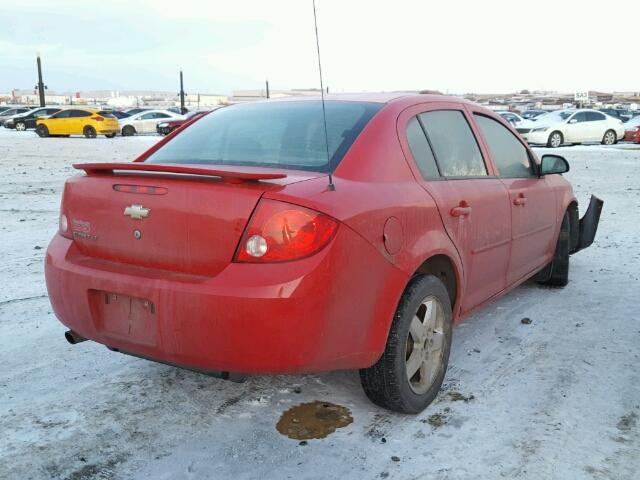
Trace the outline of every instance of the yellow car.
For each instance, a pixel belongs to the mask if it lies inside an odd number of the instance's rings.
[[[104,135],[109,138],[114,137],[119,129],[117,118],[108,112],[96,109],[84,108],[74,108],[72,109],[64,109],[48,117],[37,120],[36,133],[41,137],[56,136],[83,135],[88,138],[94,138],[98,135]]]

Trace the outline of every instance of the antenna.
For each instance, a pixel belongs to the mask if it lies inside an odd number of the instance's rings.
[[[332,178],[331,164],[329,151],[328,138],[324,92],[324,88],[322,74],[320,51],[316,11],[315,0],[312,0],[313,5],[313,9],[315,29],[318,63],[319,75],[321,91],[321,98],[324,130],[327,161],[329,168],[329,190],[334,191],[335,189]]]

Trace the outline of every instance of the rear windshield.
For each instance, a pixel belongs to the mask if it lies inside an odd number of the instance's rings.
[[[378,103],[331,101],[325,102],[329,159],[328,163],[321,101],[304,101],[263,102],[222,108],[200,119],[145,160],[152,163],[171,163],[255,166],[328,172],[334,170],[365,125],[383,105]]]

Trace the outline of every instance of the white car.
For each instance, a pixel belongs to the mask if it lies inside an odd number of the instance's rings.
[[[158,123],[169,120],[173,120],[184,119],[184,116],[165,110],[147,110],[119,120],[119,125],[120,131],[123,136],[129,136],[144,133],[156,133],[156,127]]]
[[[508,111],[499,111],[495,112],[497,113],[510,123],[511,125],[515,126],[520,125],[522,122],[527,121],[523,117],[519,115],[514,112]]]
[[[537,117],[535,121],[524,121],[515,128],[530,145],[545,145],[549,147],[558,147],[565,143],[576,144],[591,142],[599,142],[605,145],[611,145],[624,138],[625,128],[622,122],[599,111],[587,109],[565,109],[551,112]]]

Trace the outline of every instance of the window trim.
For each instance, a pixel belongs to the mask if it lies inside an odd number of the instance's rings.
[[[479,134],[481,135],[484,142],[487,147],[487,152],[498,174],[494,178],[512,179],[533,178],[539,178],[540,175],[538,165],[534,160],[531,152],[527,145],[525,145],[522,139],[508,128],[507,128],[500,122],[496,119],[484,113],[476,111],[471,111],[475,121],[475,116],[481,116],[494,121],[504,127],[524,148],[528,158],[530,167],[532,171],[532,175],[528,177],[517,177],[501,176],[499,173],[499,168],[492,155],[488,141],[478,122],[477,122]]]
[[[440,176],[438,180],[456,180],[479,179],[494,179],[499,177],[491,175],[484,155],[480,144],[471,125],[464,109],[458,108],[448,108],[438,108],[421,111],[415,115],[427,139],[427,141],[432,151],[436,164]],[[483,165],[485,168],[486,175],[462,176],[447,176],[442,174],[442,170],[431,140],[428,134],[420,116],[421,115],[440,111],[456,111],[460,113],[466,123],[478,149]],[[432,181],[426,179],[424,181]]]

